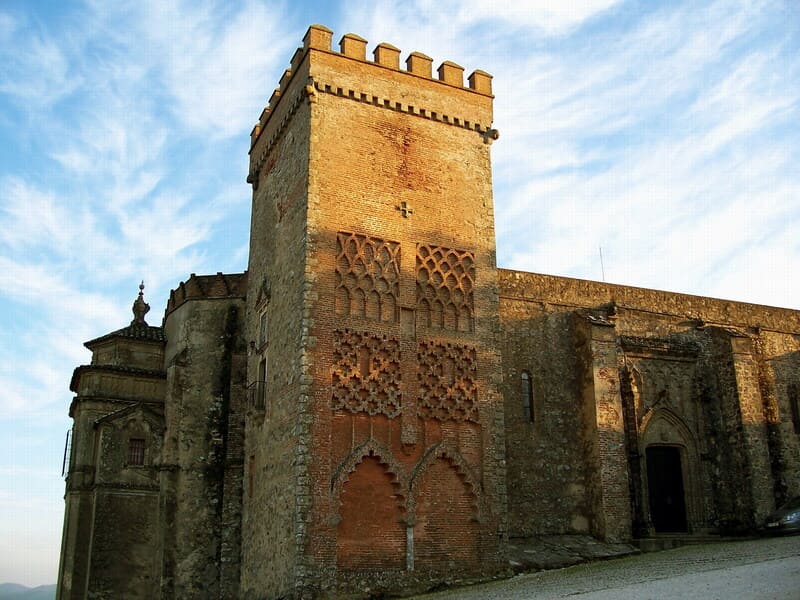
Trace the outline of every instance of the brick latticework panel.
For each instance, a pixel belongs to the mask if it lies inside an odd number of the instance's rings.
[[[418,376],[420,395],[418,402],[418,411],[422,417],[444,421],[451,420],[462,421],[478,421],[477,406],[477,369],[476,352],[474,348],[447,343],[435,342],[421,342],[418,347]]]
[[[454,465],[444,457],[440,457],[431,463],[421,475],[421,480],[416,487],[416,516],[417,522],[414,529],[415,547],[415,565],[421,568],[439,569],[468,568],[474,565],[478,558],[478,530],[473,507],[475,500],[471,492]]]
[[[473,291],[475,280],[474,255],[470,252],[455,250],[427,244],[418,244],[416,260],[417,268],[417,304],[420,324],[424,327],[470,332],[474,330],[474,308]]]
[[[335,336],[331,407],[335,410],[345,410],[353,413],[364,412],[370,415],[382,414],[391,418],[401,414],[401,398],[400,345],[398,340],[384,336],[380,337],[348,330],[336,330]]]
[[[376,457],[367,456],[357,466],[345,482],[340,501],[340,519],[337,532],[337,567],[347,569],[405,569],[405,527],[401,522],[402,513],[392,476]]]
[[[345,316],[360,316],[374,321],[397,322],[397,311],[400,253],[400,243],[387,241],[374,237],[344,232],[338,232],[337,238],[335,310],[337,314]]]

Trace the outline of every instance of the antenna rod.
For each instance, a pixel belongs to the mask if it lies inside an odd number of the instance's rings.
[[[599,246],[599,248],[601,267],[602,281],[605,282],[605,278],[604,267],[603,261],[602,246]]]

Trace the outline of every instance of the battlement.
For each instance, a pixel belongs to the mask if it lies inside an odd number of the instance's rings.
[[[247,273],[224,274],[219,272],[214,275],[205,275],[199,276],[193,273],[186,282],[181,282],[176,289],[171,290],[165,313],[165,319],[172,312],[187,301],[192,299],[229,298],[242,298],[246,297],[247,279]]]
[[[271,120],[283,98],[289,95],[288,90],[310,50],[319,51],[344,58],[426,80],[451,88],[492,98],[492,76],[481,70],[474,70],[467,78],[467,86],[464,85],[464,67],[450,61],[443,61],[436,70],[436,79],[433,74],[433,58],[415,50],[409,54],[405,61],[405,69],[401,69],[401,50],[386,42],[379,43],[374,47],[372,61],[367,58],[367,40],[353,33],[345,33],[340,40],[338,52],[332,49],[333,31],[321,25],[310,25],[303,39],[303,46],[298,48],[292,57],[289,68],[284,71],[277,88],[275,88],[251,133],[251,149],[255,146],[267,124]],[[305,96],[311,98],[316,94],[314,81],[309,81],[304,90]],[[384,105],[385,99],[375,99],[372,103]],[[341,88],[333,88],[340,95],[346,95],[341,93]],[[455,119],[436,119],[450,122]],[[425,116],[424,108],[421,116]],[[434,119],[437,112],[433,111]],[[352,90],[347,91],[352,95]]]

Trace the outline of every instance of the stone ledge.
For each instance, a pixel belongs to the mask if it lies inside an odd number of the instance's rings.
[[[608,543],[600,541],[588,535],[574,535],[533,536],[522,538],[510,538],[507,546],[510,566],[515,573],[562,568],[589,561],[617,558],[640,553],[638,549],[631,545],[623,543]]]

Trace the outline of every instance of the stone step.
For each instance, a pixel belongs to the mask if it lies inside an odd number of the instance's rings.
[[[652,552],[671,549],[691,544],[701,544],[728,541],[742,538],[733,538],[724,536],[709,534],[690,535],[684,534],[663,534],[656,536],[636,539],[632,540],[632,544],[637,547],[643,552]]]

